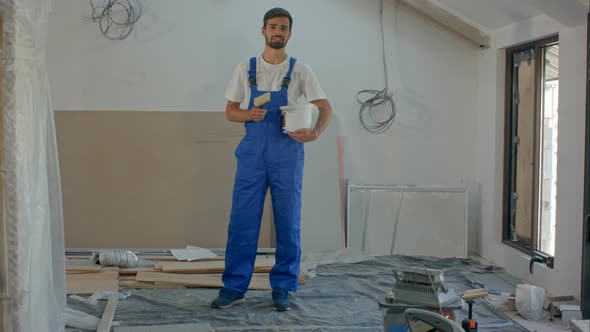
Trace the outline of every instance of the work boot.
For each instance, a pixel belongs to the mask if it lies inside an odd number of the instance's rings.
[[[289,295],[288,291],[278,288],[273,288],[272,295],[273,306],[273,310],[281,312],[290,310],[291,308],[291,304],[289,299]]]
[[[211,303],[211,308],[223,309],[228,308],[236,304],[240,303],[245,302],[245,294],[231,290],[226,288],[222,288],[219,292],[219,296]]]

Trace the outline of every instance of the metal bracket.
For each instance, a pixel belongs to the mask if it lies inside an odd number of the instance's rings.
[[[536,262],[541,263],[545,263],[545,260],[543,258],[539,257],[531,257],[530,261],[529,262],[529,270],[530,274],[533,274],[533,264]]]

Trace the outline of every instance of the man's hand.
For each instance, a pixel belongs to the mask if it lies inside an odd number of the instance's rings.
[[[262,108],[254,108],[249,111],[250,112],[252,121],[260,122],[260,121],[264,120],[267,110],[266,110]]]
[[[311,142],[312,141],[316,140],[319,136],[320,135],[319,131],[315,129],[303,128],[304,129],[300,129],[293,132],[287,132],[288,135],[292,138],[301,143]]]

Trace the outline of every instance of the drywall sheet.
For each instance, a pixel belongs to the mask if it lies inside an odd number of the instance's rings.
[[[108,111],[57,111],[56,116],[60,167],[63,193],[65,240],[66,248],[183,248],[187,245],[214,248],[225,248],[236,162],[234,152],[244,132],[242,125],[227,121],[223,112],[172,112]],[[261,230],[259,248],[274,248],[270,200],[267,199]]]
[[[353,189],[349,191],[348,238],[348,247],[361,250],[370,255],[387,255],[391,253],[403,255],[443,257],[467,257],[467,203],[466,192],[460,189],[449,191],[423,190],[415,191],[381,190],[373,191],[369,190],[357,191]]]

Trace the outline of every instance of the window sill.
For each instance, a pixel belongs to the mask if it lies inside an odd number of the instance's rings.
[[[541,263],[548,267],[548,268],[553,269],[554,267],[554,257],[542,252],[534,250],[530,250],[530,248],[526,248],[523,244],[521,244],[506,240],[502,240],[504,244],[517,250],[525,254],[530,257],[529,262],[529,273],[533,275],[533,269],[534,263]]]

